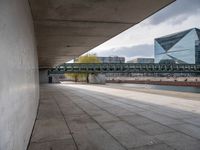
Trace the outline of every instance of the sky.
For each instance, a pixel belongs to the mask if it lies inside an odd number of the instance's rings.
[[[156,13],[138,24],[132,27],[113,38],[86,53],[94,54],[94,52],[98,56],[118,56],[125,57],[127,61],[135,58],[142,57],[154,57],[154,39],[162,36],[181,31],[196,27],[196,28],[200,28],[200,0],[178,0],[161,10]]]

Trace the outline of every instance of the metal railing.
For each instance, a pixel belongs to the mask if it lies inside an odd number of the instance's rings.
[[[136,63],[69,63],[61,65],[58,67],[49,69],[49,74],[55,74],[74,73],[200,73],[200,65],[192,64],[158,64],[154,63],[150,64]]]

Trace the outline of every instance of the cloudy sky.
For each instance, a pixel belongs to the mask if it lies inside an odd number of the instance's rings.
[[[95,48],[87,53],[95,53],[99,56],[124,56],[126,59],[126,61],[137,57],[154,57],[154,38],[156,38],[176,32],[189,29],[195,27],[200,28],[200,0],[177,0],[177,1],[168,6],[142,22],[136,25],[117,36]]]

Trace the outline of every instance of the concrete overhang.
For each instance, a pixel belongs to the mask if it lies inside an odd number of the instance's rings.
[[[38,55],[39,63],[39,67],[42,68],[52,67],[70,60],[86,52],[99,45],[134,25],[140,22],[149,16],[166,6],[173,2],[175,0],[29,0],[30,5],[32,12],[34,23],[35,31],[37,42]]]

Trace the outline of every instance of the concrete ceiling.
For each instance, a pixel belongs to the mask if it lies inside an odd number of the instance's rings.
[[[175,0],[29,0],[32,12],[34,22],[35,30],[37,41],[38,55],[39,59],[39,67],[42,68],[48,67],[52,67],[70,60],[78,56],[99,45],[118,34],[143,20],[157,11],[174,1]]]

